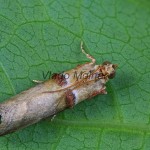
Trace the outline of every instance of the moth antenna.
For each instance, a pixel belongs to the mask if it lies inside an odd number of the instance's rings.
[[[53,91],[47,91],[42,93],[52,93],[59,92],[63,90],[65,90],[73,86],[75,86],[73,89],[77,88],[76,87],[86,83],[89,82],[95,81],[94,78],[93,80],[87,81],[87,82],[83,80],[79,82],[76,82],[76,83],[69,86],[65,88]],[[81,84],[80,85],[80,83],[81,83]]]
[[[65,90],[73,86],[74,86],[80,82],[76,82],[76,83],[64,88],[53,91],[47,91],[42,93],[52,93],[59,92],[63,90]]]
[[[94,65],[96,61],[94,57],[87,53],[85,51],[83,47],[83,41],[81,41],[81,45],[80,45],[82,53],[84,53],[85,54],[87,58],[91,60],[91,63],[90,64]]]

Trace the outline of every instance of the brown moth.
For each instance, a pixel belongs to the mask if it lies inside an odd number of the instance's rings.
[[[1,136],[15,131],[35,123],[43,119],[51,116],[55,116],[58,112],[62,111],[67,108],[71,108],[75,105],[84,100],[95,96],[99,94],[106,94],[106,88],[105,84],[108,80],[113,78],[115,76],[115,72],[117,65],[111,63],[107,61],[100,65],[95,65],[95,59],[90,55],[85,52],[83,48],[83,44],[81,41],[81,49],[84,54],[92,61],[81,65],[79,65],[75,68],[64,72],[60,74],[54,74],[51,79],[44,82],[34,80],[34,82],[39,82],[36,86],[24,91],[1,103],[0,104],[0,134]]]

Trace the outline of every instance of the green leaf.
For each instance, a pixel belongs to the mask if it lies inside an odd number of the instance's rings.
[[[80,49],[80,42],[83,40],[87,52],[93,55],[100,65],[103,61],[108,60],[119,65],[115,79],[111,80],[107,85],[108,94],[97,96],[91,100],[85,101],[73,108],[60,113],[52,122],[45,120],[9,135],[4,136],[0,138],[0,150],[23,150],[51,149],[64,150],[88,149],[91,150],[99,149],[106,150],[130,150],[149,149],[150,145],[150,74],[150,2],[147,0],[140,1],[132,0],[97,0],[93,1],[87,0],[79,1],[81,0],[63,0],[59,1],[49,0],[23,0],[19,1],[15,0],[11,1],[0,0],[0,100],[1,102],[20,92],[33,86],[32,79],[43,80],[43,71],[46,75],[47,71],[59,72],[73,68],[77,65],[89,61],[82,53]]]

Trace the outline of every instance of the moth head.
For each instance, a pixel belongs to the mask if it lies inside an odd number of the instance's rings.
[[[117,64],[113,64],[108,61],[106,61],[102,64],[103,66],[102,72],[104,76],[108,76],[109,80],[110,79],[114,78],[116,73],[116,69],[118,65]]]

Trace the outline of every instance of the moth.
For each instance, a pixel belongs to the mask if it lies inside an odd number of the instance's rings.
[[[54,74],[51,79],[43,82],[35,80],[33,81],[38,83],[36,86],[29,89],[20,93],[1,103],[0,104],[0,136],[7,134],[28,126],[48,117],[54,116],[59,112],[64,110],[67,108],[73,108],[75,105],[84,100],[89,99],[99,94],[107,94],[105,85],[108,80],[114,78],[117,66],[118,65],[106,61],[102,64],[96,66],[96,61],[94,57],[86,53],[83,47],[83,42],[81,42],[81,50],[83,54],[85,54],[87,58],[91,60],[91,61],[84,64],[79,65],[73,69],[69,70],[59,74]]]

